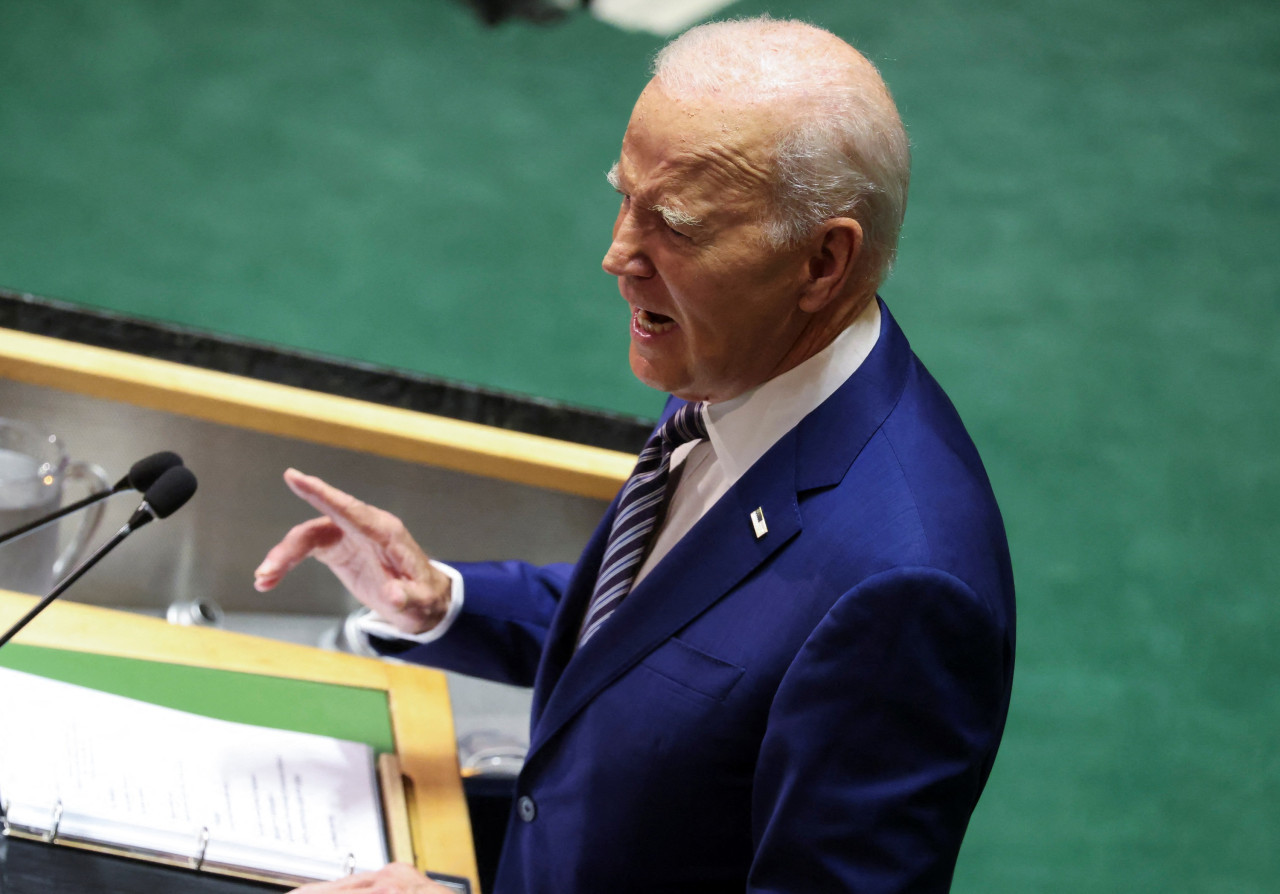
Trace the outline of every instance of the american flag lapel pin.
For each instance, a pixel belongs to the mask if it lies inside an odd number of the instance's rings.
[[[767,534],[768,530],[762,506],[751,512],[750,517],[757,541],[762,538]]]

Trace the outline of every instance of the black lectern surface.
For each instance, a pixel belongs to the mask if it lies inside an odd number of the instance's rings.
[[[87,891],[96,894],[258,894],[287,890],[279,886],[236,879],[71,848],[0,836],[0,894],[82,894]]]

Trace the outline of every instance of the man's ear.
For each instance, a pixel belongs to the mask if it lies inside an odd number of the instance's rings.
[[[806,285],[800,301],[800,308],[807,313],[816,313],[846,293],[862,249],[863,231],[859,222],[850,218],[832,218],[821,224],[811,243],[812,250],[807,260]]]

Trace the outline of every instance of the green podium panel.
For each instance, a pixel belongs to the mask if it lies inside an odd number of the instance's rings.
[[[378,690],[58,649],[10,644],[0,651],[0,666],[181,710],[235,722],[316,734],[366,743],[382,754],[395,751],[386,693]]]

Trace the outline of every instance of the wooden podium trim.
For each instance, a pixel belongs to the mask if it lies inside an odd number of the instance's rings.
[[[631,472],[634,455],[371,403],[81,344],[0,328],[0,377],[234,426],[599,499],[611,499]]]

